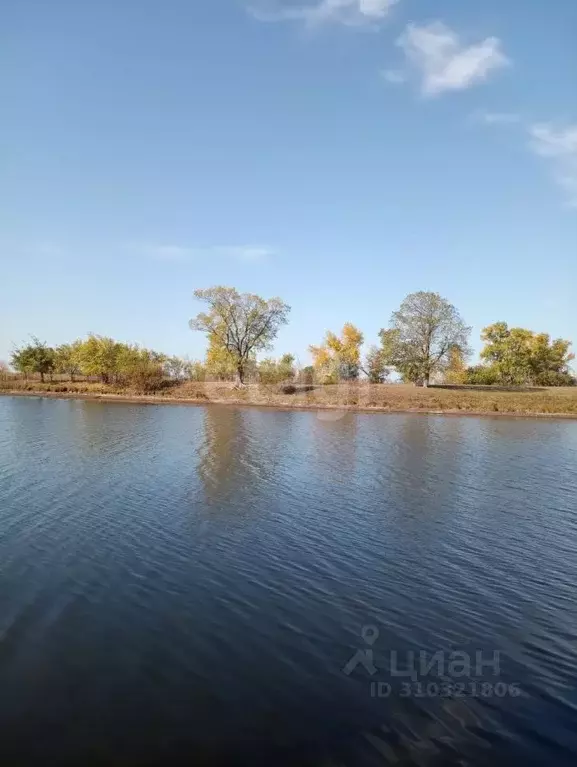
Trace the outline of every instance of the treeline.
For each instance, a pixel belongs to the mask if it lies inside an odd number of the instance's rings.
[[[19,374],[26,379],[39,375],[41,381],[53,380],[55,376],[68,378],[72,382],[89,379],[113,386],[126,387],[145,392],[158,390],[164,386],[185,381],[233,381],[236,374],[236,364],[226,350],[210,347],[204,362],[168,355],[133,344],[124,343],[111,338],[91,334],[86,338],[52,348],[34,336],[29,342],[14,350],[11,356],[11,366]],[[257,363],[256,359],[250,359],[245,368],[251,380],[271,384],[294,379],[297,373],[293,355],[287,354],[278,359],[266,358]],[[7,366],[3,366],[0,374],[8,375]]]
[[[363,358],[364,334],[351,323],[345,323],[340,335],[328,331],[321,344],[308,347],[314,364],[300,368],[292,354],[257,360],[259,353],[269,349],[281,326],[287,323],[290,308],[279,298],[268,299],[252,294],[240,294],[234,288],[218,287],[195,291],[195,297],[207,305],[207,311],[199,313],[189,324],[192,329],[205,332],[208,342],[205,360],[193,361],[95,335],[53,348],[33,337],[30,343],[14,350],[11,359],[12,368],[25,377],[36,374],[44,381],[46,376],[65,375],[73,381],[80,376],[99,379],[102,383],[129,387],[141,391],[152,391],[180,381],[235,381],[241,387],[248,381],[269,384],[293,381],[328,384],[365,378],[374,383],[385,383],[395,372],[403,381],[425,386],[434,383],[481,385],[504,385],[571,386],[577,383],[569,365],[574,358],[569,341],[498,322],[482,330],[481,364],[473,366],[466,364],[471,355],[469,340],[471,331],[456,308],[437,293],[420,291],[409,295],[392,315],[388,327],[379,330],[379,344],[370,347]]]
[[[169,369],[170,359],[166,355],[135,345],[123,343],[110,338],[91,334],[86,339],[60,345],[54,348],[32,336],[31,342],[15,349],[11,356],[11,366],[25,378],[37,373],[43,383],[47,377],[52,378],[55,374],[67,376],[73,383],[77,377],[95,378],[106,384],[131,386],[144,390],[159,388]]]
[[[574,355],[570,353],[571,342],[563,339],[551,339],[547,333],[537,333],[521,328],[509,328],[506,322],[498,322],[483,329],[481,339],[485,343],[481,352],[481,364],[468,367],[470,328],[466,325],[455,307],[436,293],[419,292],[409,295],[392,315],[388,328],[379,331],[380,344],[371,347],[363,360],[361,354],[364,337],[361,331],[350,323],[345,323],[340,336],[328,331],[322,345],[309,347],[317,380],[327,383],[356,379],[362,374],[374,383],[384,383],[394,370],[404,381],[426,386],[430,383],[442,384],[521,386],[574,386],[577,381],[570,368]]]

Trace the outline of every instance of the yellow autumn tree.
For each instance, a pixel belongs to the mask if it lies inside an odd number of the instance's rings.
[[[461,347],[454,345],[449,352],[448,364],[444,376],[445,383],[454,385],[465,384],[468,378],[467,369],[465,362],[465,356]]]
[[[212,332],[209,336],[209,342],[205,359],[205,366],[208,377],[217,380],[233,380],[236,374],[236,361],[234,355],[225,348],[217,335]]]
[[[317,378],[325,383],[334,383],[340,380],[356,380],[359,375],[361,360],[361,348],[364,338],[360,330],[350,323],[344,324],[340,337],[329,330],[326,334],[324,343],[319,346],[310,345],[309,350],[313,359],[313,365]]]

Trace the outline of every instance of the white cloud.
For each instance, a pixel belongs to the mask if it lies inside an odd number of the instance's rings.
[[[422,93],[427,96],[436,96],[446,91],[463,90],[487,79],[490,73],[507,65],[509,61],[503,52],[501,41],[495,37],[489,37],[478,43],[467,46],[462,43],[458,35],[450,28],[439,20],[428,25],[420,26],[410,23],[397,43],[404,53],[410,68],[416,72],[420,79]]]
[[[558,183],[566,192],[569,206],[577,208],[577,124],[571,125],[564,128],[556,128],[550,123],[541,123],[530,126],[529,131],[531,138],[530,146],[536,154],[546,159],[552,164],[554,177]]]
[[[360,12],[367,16],[371,17],[381,18],[387,15],[390,9],[398,0],[358,0],[358,3]]]
[[[260,21],[301,21],[309,27],[331,22],[354,26],[381,21],[387,16],[393,6],[397,4],[400,0],[322,0],[314,4],[296,5],[282,2],[271,7],[250,7],[249,12]]]
[[[130,251],[158,261],[178,263],[189,263],[195,261],[219,258],[224,259],[231,259],[244,262],[256,262],[264,260],[275,254],[272,249],[264,246],[244,245],[195,247],[167,244],[145,244],[133,243],[128,246]]]

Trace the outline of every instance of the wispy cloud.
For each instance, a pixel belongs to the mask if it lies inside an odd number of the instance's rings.
[[[407,76],[405,72],[401,70],[395,69],[387,69],[381,71],[381,77],[389,83],[394,85],[398,85],[402,84],[406,82]]]
[[[555,180],[566,191],[568,206],[577,208],[577,123],[563,128],[558,128],[550,123],[538,123],[529,127],[529,133],[531,138],[530,147],[537,155],[544,158],[551,163]]]
[[[487,79],[491,73],[509,64],[509,60],[503,52],[501,41],[495,37],[489,37],[477,43],[469,45],[463,44],[456,32],[439,20],[430,24],[421,26],[410,23],[396,43],[404,53],[409,70],[417,75],[423,95],[433,97],[447,91],[464,90]]]
[[[58,261],[66,259],[70,254],[68,248],[58,243],[47,240],[28,241],[10,240],[1,240],[0,245],[3,259],[13,261],[20,261],[24,260],[31,261]]]
[[[471,120],[488,125],[517,125],[525,134],[529,134],[529,147],[532,152],[549,163],[554,178],[558,185],[565,191],[568,207],[577,208],[577,123],[561,127],[550,122],[529,123],[516,113],[503,113],[478,110],[471,115]]]
[[[195,247],[170,244],[151,244],[133,243],[128,246],[130,251],[158,261],[177,263],[190,263],[196,261],[219,259],[228,259],[250,263],[262,261],[275,254],[272,248],[255,245],[240,245]]]
[[[66,251],[64,247],[53,242],[40,242],[34,244],[30,249],[37,254],[36,255],[48,258],[56,258],[64,255]]]
[[[397,4],[400,0],[321,0],[313,4],[297,4],[280,1],[276,3],[249,7],[249,11],[256,19],[266,22],[289,21],[301,22],[310,27],[328,23],[339,23],[350,26],[357,26],[379,22],[386,18],[393,6]]]
[[[519,114],[508,112],[494,112],[482,109],[474,111],[471,115],[471,121],[488,125],[513,125],[521,122],[521,118]]]
[[[221,246],[213,248],[212,252],[217,255],[247,262],[258,262],[273,256],[275,252],[271,249],[266,247],[265,246]]]
[[[175,245],[150,245],[146,246],[134,246],[134,249],[141,250],[148,256],[157,260],[169,262],[183,262],[189,260],[192,255],[191,249]]]

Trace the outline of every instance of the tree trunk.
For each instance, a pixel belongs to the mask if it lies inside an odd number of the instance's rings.
[[[45,380],[44,376],[44,373],[42,372],[40,372],[41,380],[41,381],[43,384]]]
[[[237,371],[235,384],[238,388],[244,386],[244,366],[242,362],[237,362]]]

